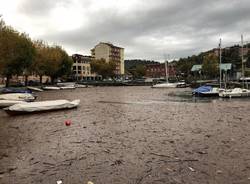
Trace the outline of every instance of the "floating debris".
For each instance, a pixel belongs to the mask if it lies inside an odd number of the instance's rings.
[[[187,167],[193,172],[195,172],[195,170],[191,167]]]

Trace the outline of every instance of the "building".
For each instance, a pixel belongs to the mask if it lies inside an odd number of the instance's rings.
[[[124,48],[119,47],[112,45],[114,44],[101,42],[100,43],[96,45],[92,50],[91,48],[91,54],[94,59],[105,59],[106,62],[114,61],[116,64],[115,74],[119,76],[119,75],[123,75],[125,74],[124,69]]]
[[[146,67],[146,75],[145,75],[146,77],[155,78],[165,78],[166,76],[166,70],[165,63],[155,63],[153,64],[147,64]],[[168,73],[169,77],[174,77],[176,76],[176,72],[175,67],[173,64],[169,63],[168,66]]]
[[[93,59],[93,57],[91,56],[86,56],[78,54],[73,54],[72,57],[74,63],[73,64],[72,68],[73,74],[73,78],[77,80],[94,80],[98,78],[99,77],[95,75],[97,74],[91,72],[91,68],[90,64]]]

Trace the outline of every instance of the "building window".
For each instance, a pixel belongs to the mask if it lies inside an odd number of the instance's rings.
[[[78,66],[78,70],[81,70],[81,66]]]
[[[73,70],[76,70],[76,66],[73,66]]]

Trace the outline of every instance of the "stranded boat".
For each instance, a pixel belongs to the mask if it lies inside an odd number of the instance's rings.
[[[52,86],[45,86],[43,87],[42,88],[42,89],[47,90],[60,90],[60,87]]]
[[[44,91],[41,89],[36,87],[28,86],[27,85],[27,89],[34,91],[40,92]]]
[[[0,100],[0,108],[3,108],[11,106],[17,104],[21,103],[25,103],[27,102],[16,100]]]
[[[240,97],[250,97],[250,90],[246,89],[239,88],[236,88],[232,89],[226,90],[220,93],[219,92],[219,96],[225,98]]]
[[[172,83],[166,82],[164,83],[156,84],[151,87],[153,88],[175,88],[179,85],[176,83]]]
[[[71,102],[67,100],[57,100],[45,101],[35,102],[16,104],[15,105],[5,108],[4,110],[9,114],[20,114],[38,112],[51,111],[63,109],[69,109],[74,108],[78,106],[80,102],[79,98],[78,100],[71,101]]]
[[[11,100],[22,101],[26,101],[30,102],[35,100],[36,96],[35,98],[32,94],[28,93],[11,93],[9,94],[1,94],[0,96],[0,100]]]
[[[194,92],[192,92],[194,96],[207,97],[219,96],[220,91],[221,92],[225,90],[220,88],[219,88],[206,85],[205,85],[203,86],[202,86],[194,90],[192,91]]]

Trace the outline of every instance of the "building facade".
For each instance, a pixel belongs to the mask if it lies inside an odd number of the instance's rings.
[[[93,57],[91,56],[86,56],[78,54],[74,54],[72,55],[73,63],[72,69],[73,73],[73,78],[78,81],[79,80],[94,80],[99,76],[96,76],[96,74],[91,72],[91,68],[90,64],[93,59]]]
[[[146,77],[155,78],[165,78],[166,76],[166,70],[165,63],[156,63],[154,64],[150,64],[146,65],[146,75],[145,75]],[[170,63],[168,63],[168,73],[169,77],[175,77],[176,75],[176,73],[175,66]]]
[[[125,71],[124,66],[124,48],[123,48],[116,46],[112,45],[114,44],[101,42],[100,43],[96,45],[92,50],[91,48],[91,54],[94,59],[105,59],[106,62],[108,62],[112,61],[116,63],[116,67],[115,72],[116,75],[124,75]]]

